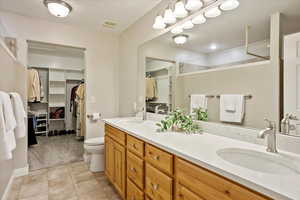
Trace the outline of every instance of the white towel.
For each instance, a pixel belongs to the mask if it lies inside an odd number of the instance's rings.
[[[192,114],[194,109],[196,108],[198,108],[196,109],[201,108],[206,111],[207,109],[207,99],[206,95],[200,94],[192,94],[190,98],[191,99],[190,106],[190,113]]]
[[[4,153],[4,158],[7,159],[11,159],[12,157],[12,152],[16,147],[16,142],[14,132],[15,127],[16,129],[16,123],[11,102],[10,97],[7,93],[0,91],[0,102],[1,112],[0,114],[2,119],[0,119],[1,127],[2,129],[0,133],[1,135],[2,140],[0,146],[3,146],[2,153]]]
[[[11,97],[11,99],[13,107],[14,114],[17,124],[17,125],[14,132],[15,132],[15,136],[16,138],[20,138],[25,137],[26,133],[25,118],[26,120],[26,111],[25,113],[23,102],[20,95],[17,93],[10,93]]]
[[[13,159],[12,158],[12,152],[11,152],[9,147],[8,146],[7,139],[6,135],[7,136],[6,130],[5,123],[4,113],[1,101],[1,98],[0,101],[0,161],[5,160]]]
[[[221,95],[220,98],[220,121],[227,122],[229,122],[242,123],[244,117],[244,113],[245,101],[244,95]]]

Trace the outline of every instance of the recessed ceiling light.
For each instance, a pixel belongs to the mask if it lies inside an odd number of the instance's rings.
[[[60,18],[67,17],[72,10],[72,7],[67,3],[61,0],[44,0],[44,4],[48,9],[51,14],[57,17],[62,17]]]
[[[221,12],[219,8],[217,7],[213,7],[215,8],[212,8],[205,12],[205,17],[210,18],[214,18],[222,14],[221,13]]]
[[[215,44],[211,44],[210,47],[211,50],[216,50],[217,49],[217,45]]]
[[[183,44],[187,42],[188,36],[189,35],[180,34],[178,35],[173,36],[173,39],[176,44]]]
[[[239,1],[237,0],[228,0],[226,1],[220,5],[220,8],[225,11],[233,10],[234,9],[238,7],[239,5]]]

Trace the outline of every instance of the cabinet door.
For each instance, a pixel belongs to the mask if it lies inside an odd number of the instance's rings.
[[[125,192],[125,183],[126,185],[125,174],[126,176],[125,167],[126,163],[125,162],[125,158],[126,154],[125,147],[124,147],[120,145],[116,142],[114,142],[114,185],[117,190],[119,193],[123,198],[124,200]]]
[[[106,159],[105,166],[105,173],[108,178],[113,182],[114,172],[114,147],[113,140],[110,138],[106,136],[105,139],[105,161]]]

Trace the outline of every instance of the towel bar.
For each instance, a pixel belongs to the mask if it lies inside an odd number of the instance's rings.
[[[208,98],[214,98],[216,96],[212,95],[204,95]],[[189,99],[191,96],[192,95],[189,95]]]
[[[247,99],[251,99],[252,97],[252,95],[248,94],[250,95],[244,95],[244,98]],[[221,95],[218,95],[215,97],[220,98]]]

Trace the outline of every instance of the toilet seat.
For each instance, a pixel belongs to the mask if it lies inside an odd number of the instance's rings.
[[[93,146],[104,145],[104,137],[98,137],[94,138],[91,138],[84,141],[84,144],[88,146]]]

